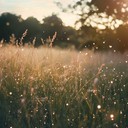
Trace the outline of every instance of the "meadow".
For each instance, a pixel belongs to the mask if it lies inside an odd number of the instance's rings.
[[[66,50],[52,48],[48,48],[18,47],[9,45],[5,47],[0,46],[0,128],[127,128],[128,126],[128,54],[127,52],[123,54],[118,53],[106,52],[96,53],[87,50],[83,51],[77,51],[68,49]]]

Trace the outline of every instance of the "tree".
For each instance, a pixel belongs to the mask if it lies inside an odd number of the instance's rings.
[[[73,13],[79,16],[79,18],[76,22],[76,26],[79,22],[80,27],[78,33],[79,38],[77,39],[81,39],[80,42],[81,47],[87,47],[90,49],[94,48],[102,50],[106,50],[109,49],[114,50],[114,49],[122,51],[126,49],[127,47],[126,38],[127,40],[126,35],[124,36],[118,33],[125,31],[123,32],[127,32],[127,27],[122,24],[126,24],[127,26],[128,12],[128,1],[124,0],[77,0],[76,2],[69,4],[67,10],[69,10]],[[60,6],[58,7],[62,7],[61,3],[56,3]],[[95,45],[95,46],[93,45],[94,43]],[[104,44],[102,43],[105,42]]]
[[[76,30],[71,27],[67,26],[64,26],[62,21],[58,16],[54,15],[46,17],[43,20],[43,24],[40,23],[37,19],[33,17],[29,17],[25,20],[22,19],[21,16],[16,16],[15,14],[7,13],[2,13],[0,17],[0,40],[4,39],[7,43],[10,42],[10,38],[15,45],[17,39],[20,44],[21,40],[22,40],[22,44],[27,43],[34,43],[36,47],[37,46],[41,45],[44,39],[46,44],[46,40],[53,37],[54,33],[57,32],[57,36],[55,41],[54,44],[60,47],[66,47],[70,45],[77,45],[75,44],[76,42],[74,36],[72,36],[76,34]],[[24,35],[24,36],[23,40],[22,39],[22,35]],[[42,37],[43,39],[43,40],[41,39]]]
[[[16,16],[15,14],[7,13],[3,13],[0,17],[0,41],[2,39],[6,39],[4,40],[9,41],[11,35],[14,34],[17,36],[19,32],[20,23],[21,23],[23,19],[22,20],[21,16]]]
[[[45,39],[49,37],[49,36],[52,37],[53,36],[56,31],[57,33],[57,39],[55,40],[60,40],[61,39],[63,27],[64,27],[63,24],[62,20],[58,17],[56,16],[58,15],[53,14],[53,15],[46,17],[43,19],[42,30],[43,28],[43,36]]]
[[[42,27],[43,33],[42,37],[46,40],[49,38],[47,37],[51,37],[52,39],[52,37],[56,31],[57,33],[57,34],[54,44],[54,46],[58,46],[63,48],[67,47],[71,45],[76,45],[76,41],[74,41],[75,37],[74,39],[76,32],[76,30],[71,27],[67,26],[64,26],[63,21],[56,15],[54,14],[50,16],[44,18],[43,21]]]
[[[118,49],[119,47],[119,51],[124,52],[127,50],[128,50],[128,35],[127,37],[128,29],[128,24],[123,24],[125,25],[121,25],[118,29],[117,27],[116,33],[116,37],[118,38],[116,38],[118,42],[118,47],[119,45]]]
[[[127,22],[128,14],[128,2],[125,0],[78,0],[78,1],[74,3],[69,5],[69,9],[80,17],[77,23],[80,22],[81,24],[81,26],[88,25],[89,27],[89,25],[94,27],[98,27],[102,25],[102,28],[108,27],[112,27],[112,24],[114,28],[118,27],[118,24],[121,24],[121,21],[126,22]],[[117,24],[116,25],[116,26],[113,25]]]
[[[91,0],[91,2],[87,4],[90,6],[90,5],[94,5],[98,10],[96,11],[99,13],[103,12],[104,14],[104,12],[108,14],[109,15],[113,15],[116,17],[114,18],[120,19],[124,21],[126,21],[128,17],[128,1],[126,0]]]
[[[40,37],[41,39],[42,28],[41,24],[36,18],[32,17],[29,17],[25,20],[24,20],[21,26],[22,26],[22,28],[20,32],[20,34],[21,36],[23,32],[27,29],[28,31],[27,35],[25,39],[26,42],[30,42],[28,41],[32,42],[35,37],[36,39],[36,45],[40,45],[41,42]]]

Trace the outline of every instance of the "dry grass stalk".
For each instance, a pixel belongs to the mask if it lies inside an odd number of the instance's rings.
[[[36,41],[36,37],[35,36],[32,42],[33,46],[35,46]]]
[[[57,34],[57,32],[55,32],[51,40],[51,37],[49,35],[49,40],[50,42],[49,47],[53,48],[51,47],[53,47],[53,43],[56,38]]]
[[[10,37],[10,44],[15,45],[16,43],[16,38],[14,34],[13,33]]]
[[[26,37],[28,30],[27,28],[24,33],[23,33],[19,43],[21,47],[22,45],[23,47],[23,41],[24,37]]]
[[[41,38],[41,42],[43,46],[45,44],[43,38]]]
[[[4,40],[2,39],[0,42],[0,48],[3,47]]]

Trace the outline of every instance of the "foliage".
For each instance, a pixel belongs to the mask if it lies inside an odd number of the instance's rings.
[[[109,15],[113,15],[116,17],[114,18],[123,19],[121,20],[126,21],[128,16],[128,9],[127,11],[128,2],[125,0],[120,0],[122,1],[118,0],[106,0],[108,1],[104,0],[100,1],[102,0],[91,0],[91,2],[87,4],[89,5],[93,5],[97,7],[98,8],[97,12],[105,12]]]
[[[126,34],[128,31],[128,25],[127,23],[120,25],[116,23],[120,23],[119,20],[115,19],[116,20],[112,19],[111,18],[113,18],[108,16],[108,19],[107,18],[105,14],[104,20],[108,21],[109,17],[110,18],[111,25],[109,23],[102,23],[98,24],[98,22],[94,23],[97,24],[95,27],[91,25],[92,21],[90,20],[95,20],[96,18],[91,19],[85,18],[82,14],[79,20],[80,21],[82,25],[79,30],[76,30],[76,29],[69,26],[65,26],[62,21],[58,16],[54,14],[43,19],[43,23],[40,23],[37,19],[33,17],[29,17],[25,20],[23,20],[21,16],[16,16],[15,14],[7,13],[3,13],[0,17],[0,41],[4,41],[4,43],[10,43],[14,45],[20,44],[22,40],[23,45],[30,44],[34,44],[35,48],[36,47],[43,45],[49,45],[49,39],[51,39],[55,32],[56,34],[57,35],[54,42],[53,47],[69,48],[70,47],[75,48],[78,50],[88,49],[96,51],[108,51],[118,52],[118,51],[123,53],[128,50],[128,42],[127,44],[128,37]],[[105,29],[100,29],[96,27],[106,25],[109,24],[110,26]],[[83,5],[79,4],[77,4],[81,7]],[[101,15],[101,13],[97,12],[97,13]],[[99,21],[102,21],[102,17]],[[25,34],[24,38],[22,38],[24,34]],[[85,6],[84,4],[82,8]],[[93,9],[95,9],[94,6]],[[102,15],[103,16],[103,12]]]
[[[67,41],[67,38],[69,38],[75,33],[75,29],[74,29],[71,27],[64,26],[62,20],[57,16],[53,14],[53,15],[46,17],[43,19],[43,23],[41,24],[37,19],[33,17],[29,17],[25,20],[22,19],[21,16],[16,16],[15,14],[7,13],[3,13],[0,17],[0,40],[4,39],[7,43],[8,42],[10,41],[10,37],[14,34],[17,40],[20,41],[23,33],[26,31],[24,30],[28,30],[27,33],[26,37],[24,39],[24,43],[32,42],[30,43],[32,43],[35,38],[36,40],[35,39],[36,44],[34,45],[39,46],[42,44],[41,39],[42,38],[46,43],[49,38],[50,35],[50,37],[56,32],[57,32],[57,36],[56,40],[54,44],[59,46],[62,47],[64,47],[60,44]],[[71,40],[67,42],[73,42],[73,40]],[[67,46],[68,48],[68,43]],[[69,34],[66,34],[67,33]]]
[[[68,5],[69,6],[65,9],[61,9],[65,11],[70,11],[70,12],[75,14],[79,16],[79,19],[75,22],[77,23],[75,24],[80,26],[80,28],[78,31],[78,41],[80,42],[79,45],[79,49],[87,48],[89,49],[100,50],[104,51],[110,49],[110,46],[112,46],[111,50],[117,51],[124,52],[128,49],[127,42],[128,39],[126,34],[123,34],[128,31],[127,16],[128,18],[128,6],[127,8],[128,2],[125,0],[100,0],[77,0]],[[63,5],[59,2],[57,2],[57,5],[61,8],[63,8]]]
[[[0,17],[0,41],[2,39],[6,39],[4,40],[9,41],[10,40],[9,37],[11,34],[16,34],[14,35],[19,36],[17,34],[20,30],[20,24],[22,21],[22,20],[21,16],[17,16],[10,13],[3,13]]]
[[[111,24],[113,22],[117,22],[115,21],[121,20],[125,23],[127,22],[127,18],[128,10],[127,6],[128,2],[125,0],[120,1],[120,0],[102,0],[79,0],[77,1],[72,3],[67,7],[70,9],[76,14],[79,15],[80,19],[78,20],[81,24],[81,26],[88,25],[96,26],[96,23],[98,28],[98,24],[105,25],[107,27],[111,27],[107,25],[109,24],[107,23]],[[92,24],[93,22],[93,25]]]

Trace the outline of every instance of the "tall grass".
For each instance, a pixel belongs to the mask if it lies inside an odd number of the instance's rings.
[[[93,53],[90,51],[86,51],[80,52],[68,50],[62,50],[50,48],[31,48],[7,46],[0,48],[0,128],[124,128],[128,127],[128,54],[126,53],[123,55],[116,53]]]

